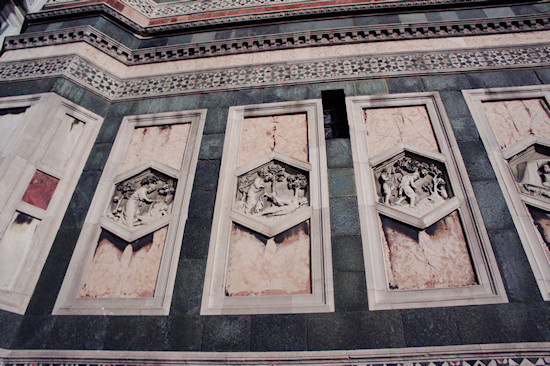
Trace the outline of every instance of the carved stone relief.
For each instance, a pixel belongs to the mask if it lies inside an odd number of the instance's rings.
[[[241,213],[259,220],[269,223],[298,211],[301,208],[309,205],[308,192],[309,185],[308,178],[308,173],[280,162],[272,161],[238,177],[237,182],[237,189],[234,210]]]
[[[550,200],[550,148],[537,144],[533,144],[518,154],[509,159],[509,165],[520,192],[535,198],[535,199]]]
[[[409,214],[422,215],[434,209],[451,197],[452,193],[448,184],[443,164],[431,161],[423,158],[408,156],[403,156],[395,160],[395,159],[381,165],[375,171],[375,175],[377,182],[377,189],[379,202],[392,207]]]
[[[143,172],[133,177],[116,184],[115,189],[107,212],[106,217],[124,227],[131,228],[148,224],[170,213],[176,187],[176,180],[152,169],[148,169]]]

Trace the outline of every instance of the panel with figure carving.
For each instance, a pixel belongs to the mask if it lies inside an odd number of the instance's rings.
[[[54,309],[54,314],[166,315],[169,311],[171,297],[190,195],[205,116],[205,110],[175,112],[125,117],[114,144],[78,242]]]
[[[442,105],[436,93],[402,94],[374,97],[351,97],[347,101],[356,174],[368,293],[369,308],[373,310],[506,302],[507,300],[485,229],[479,215],[469,182],[464,179],[466,175],[448,122],[445,118]]]
[[[328,202],[322,119],[318,100],[231,108],[228,124],[220,180],[224,183],[218,188],[201,314],[242,314],[320,312],[333,311],[330,265],[330,241],[326,206]]]
[[[507,203],[510,209],[525,251],[543,298],[550,301],[550,250],[548,245],[550,208],[550,88],[543,86],[510,88],[463,91],[463,93],[472,113]]]

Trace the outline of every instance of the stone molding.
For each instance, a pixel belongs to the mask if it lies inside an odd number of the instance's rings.
[[[80,351],[62,350],[12,350],[0,349],[0,360],[4,366],[12,366],[37,362],[44,364],[54,363],[60,365],[134,365],[138,362],[160,363],[164,364],[209,365],[295,365],[299,364],[308,365],[330,364],[335,366],[350,365],[395,366],[399,365],[434,366],[466,366],[470,365],[485,366],[536,366],[550,366],[550,343],[539,342],[537,343],[523,343],[422,347],[372,350],[280,352],[160,352],[78,350]]]
[[[160,4],[150,0],[94,0],[84,2],[64,1],[46,5],[42,12],[27,15],[28,21],[39,20],[52,17],[89,14],[98,12],[111,16],[128,25],[138,32],[157,31],[163,32],[197,27],[212,26],[233,23],[251,22],[265,20],[330,14],[330,15],[361,11],[394,10],[404,8],[434,6],[489,4],[495,2],[491,0],[410,0],[405,3],[401,1],[361,1],[351,0],[346,3],[334,1],[310,2],[305,1],[287,0],[283,3],[269,4],[270,11],[265,11],[265,2],[261,5],[255,4],[262,1],[255,0],[251,7],[234,0],[221,0],[205,3],[214,5],[200,5],[193,1],[177,3],[169,2]],[[200,8],[204,6],[212,6],[209,8]]]
[[[125,100],[156,96],[175,95],[221,90],[228,90],[271,86],[304,84],[322,82],[352,80],[358,78],[392,77],[414,75],[422,75],[445,72],[464,72],[545,66],[550,65],[550,47],[545,44],[538,45],[477,49],[369,55],[329,59],[248,66],[156,76],[123,79],[115,76],[79,55],[69,55],[29,60],[0,63],[0,80],[7,81],[38,79],[49,77],[64,77],[85,87],[99,95],[112,100]]]
[[[226,40],[184,44],[184,45],[132,49],[96,29],[92,26],[81,26],[52,31],[29,33],[7,37],[3,47],[3,51],[9,51],[36,47],[84,42],[109,55],[127,65],[134,65],[228,55],[296,48],[403,40],[498,34],[546,30],[550,29],[550,13],[534,16],[527,16],[485,20],[479,19],[462,21],[421,23],[412,25],[400,24],[353,27],[334,30],[322,30],[230,39]]]

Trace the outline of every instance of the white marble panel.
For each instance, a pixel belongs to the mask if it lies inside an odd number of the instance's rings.
[[[47,150],[43,157],[42,162],[52,167],[60,168],[65,167],[67,162],[70,158],[79,139],[85,128],[85,123],[68,115],[65,115],[62,120]]]

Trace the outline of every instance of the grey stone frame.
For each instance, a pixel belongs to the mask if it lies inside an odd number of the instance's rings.
[[[10,289],[0,290],[0,309],[20,314],[24,314],[31,297],[72,195],[103,121],[99,116],[53,93],[0,98],[0,109],[28,107],[23,116],[23,121],[13,134],[11,144],[0,154],[0,184],[2,188],[0,195],[0,235],[4,235],[15,212],[21,212],[40,220],[32,246],[22,263],[23,271],[18,273]],[[55,145],[54,136],[66,115],[84,122],[84,128],[65,167],[52,166],[42,159],[48,148]],[[46,210],[36,207],[21,200],[36,170],[41,171],[60,180]]]
[[[550,105],[550,86],[540,86],[535,86],[469,90],[464,90],[463,94],[473,116],[481,138],[483,142],[516,227],[527,257],[532,269],[543,299],[550,302],[550,263],[545,254],[537,235],[536,229],[527,208],[526,203],[550,212],[550,204],[528,197],[520,192],[514,178],[511,173],[507,160],[516,154],[537,143],[548,146],[550,140],[532,136],[502,150],[491,127],[482,106],[483,102],[493,101],[516,100],[542,98]]]
[[[371,96],[347,97],[348,116],[358,198],[369,308],[371,310],[399,309],[444,306],[471,305],[508,302],[496,262],[469,179],[448,119],[445,113],[442,102],[438,93],[411,93]],[[376,201],[375,180],[372,167],[376,162],[369,160],[363,112],[367,108],[418,106],[426,107],[438,145],[444,158],[450,183],[457,201],[465,236],[468,244],[472,262],[478,281],[477,285],[450,288],[407,290],[389,290],[378,222],[380,213]],[[451,211],[440,212],[439,217],[443,217]],[[380,155],[387,155],[387,150],[375,157],[376,161]],[[401,221],[406,223],[407,219],[404,214]]]
[[[168,315],[170,307],[181,246],[202,135],[207,110],[193,110],[143,115],[128,116],[124,118],[96,191],[59,294],[52,315]],[[87,269],[92,260],[103,225],[101,219],[112,197],[116,177],[132,135],[135,128],[160,125],[176,124],[187,123],[191,124],[181,170],[173,170],[172,175],[176,176],[178,182],[168,223],[169,227],[159,270],[154,296],[150,298],[80,298],[79,293]],[[152,160],[149,165],[157,169],[161,165]]]
[[[310,100],[230,107],[229,112],[212,228],[200,315],[255,314],[330,312],[334,311],[334,304],[329,212],[328,179],[322,109],[321,100]],[[260,296],[241,296],[231,297],[225,296],[225,281],[229,251],[229,243],[232,220],[230,213],[236,187],[235,172],[243,118],[287,114],[307,113],[309,156],[311,166],[310,177],[310,221],[310,236],[311,294]],[[289,218],[284,218],[280,225],[289,227]],[[254,228],[252,221],[249,227]]]

